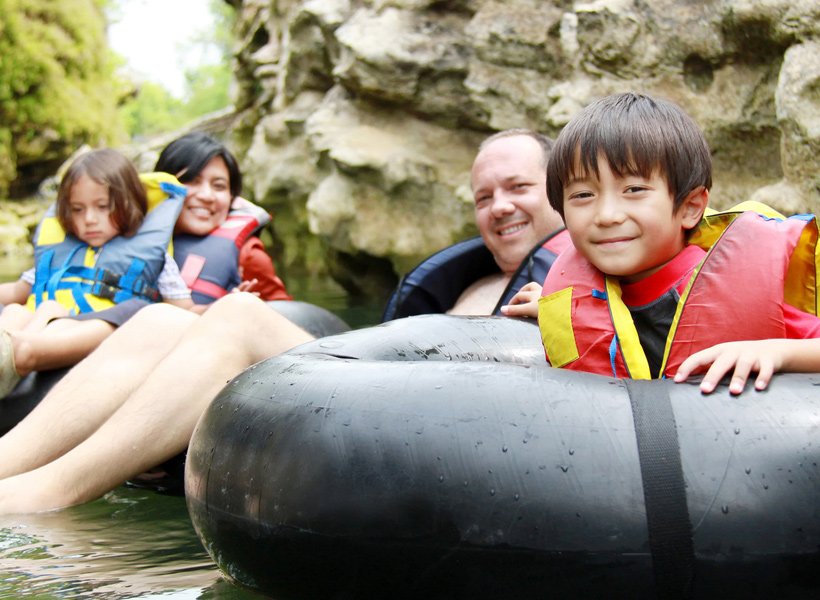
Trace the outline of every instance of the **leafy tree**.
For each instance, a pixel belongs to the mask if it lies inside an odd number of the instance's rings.
[[[213,30],[199,33],[192,41],[192,46],[203,46],[217,49],[217,61],[212,64],[204,64],[184,70],[185,91],[183,100],[178,100],[160,85],[155,83],[145,83],[138,85],[133,97],[124,103],[121,109],[127,130],[132,137],[147,136],[175,130],[192,120],[230,105],[230,89],[232,74],[230,62],[235,14],[235,9],[223,0],[209,0],[209,8],[214,18]],[[117,10],[118,0],[112,9]]]
[[[121,88],[114,75],[115,60],[108,48],[105,33],[105,0],[0,0],[0,194],[4,195],[20,169],[31,163],[62,159],[81,143],[117,142],[123,136],[116,105]]]
[[[174,97],[161,85],[149,81],[140,84],[135,92],[135,96],[133,100],[125,102],[121,108],[121,114],[127,130],[133,136],[148,136],[173,130],[178,128],[181,121],[185,120],[184,114],[185,108],[182,102]]]

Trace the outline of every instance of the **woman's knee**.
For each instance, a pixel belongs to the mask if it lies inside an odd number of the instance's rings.
[[[237,292],[228,294],[219,299],[212,304],[203,315],[218,315],[221,317],[226,316],[241,315],[249,313],[253,314],[268,308],[265,302],[253,294],[244,292]]]
[[[263,358],[313,338],[312,337],[257,297],[248,293],[232,293],[215,302],[203,315],[192,331],[196,331],[198,336],[214,339],[220,337],[231,340],[234,348],[240,347],[254,357],[260,354]]]
[[[103,342],[108,346],[153,346],[158,348],[176,343],[179,339],[196,321],[200,317],[192,312],[164,303],[159,303],[146,306],[138,311]]]
[[[120,329],[127,327],[132,328],[147,329],[152,331],[170,327],[172,329],[189,327],[198,317],[195,313],[166,303],[155,303],[144,307],[135,313]]]

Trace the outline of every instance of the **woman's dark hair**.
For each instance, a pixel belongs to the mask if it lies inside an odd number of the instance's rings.
[[[649,178],[657,171],[666,179],[669,191],[675,200],[673,205],[675,212],[688,194],[698,187],[711,188],[712,180],[710,151],[700,128],[680,107],[668,101],[634,93],[625,93],[605,97],[589,105],[571,120],[558,136],[552,151],[547,169],[547,191],[550,204],[563,218],[564,214],[563,190],[571,180],[587,173],[598,175],[598,157],[603,154],[614,173],[620,177],[631,174]]]
[[[230,179],[229,187],[232,198],[240,195],[242,186],[242,176],[235,158],[226,146],[209,135],[201,132],[193,132],[182,136],[173,141],[164,148],[157,161],[155,170],[175,175],[182,184],[193,181],[213,158],[218,156],[223,159],[227,167]]]
[[[132,162],[114,149],[100,149],[83,154],[73,161],[62,179],[58,190],[56,206],[56,216],[60,224],[66,232],[76,235],[71,212],[71,191],[76,182],[84,175],[101,185],[107,187],[110,206],[110,218],[120,235],[130,237],[136,232],[142,223],[147,211],[146,191]]]

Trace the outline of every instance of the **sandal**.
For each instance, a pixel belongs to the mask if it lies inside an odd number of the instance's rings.
[[[22,377],[17,372],[15,367],[13,346],[10,334],[4,330],[0,330],[0,399],[5,398],[15,387]]]

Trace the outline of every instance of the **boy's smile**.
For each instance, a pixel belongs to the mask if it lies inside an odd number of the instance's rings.
[[[701,188],[689,195],[678,210],[673,211],[673,199],[665,178],[656,171],[648,178],[637,175],[617,176],[603,156],[599,156],[598,164],[599,174],[583,173],[568,183],[564,189],[564,213],[565,221],[574,245],[593,265],[605,274],[621,278],[627,282],[637,281],[655,272],[680,252],[685,245],[685,232],[698,224],[706,202],[691,202],[693,196],[709,195]]]

